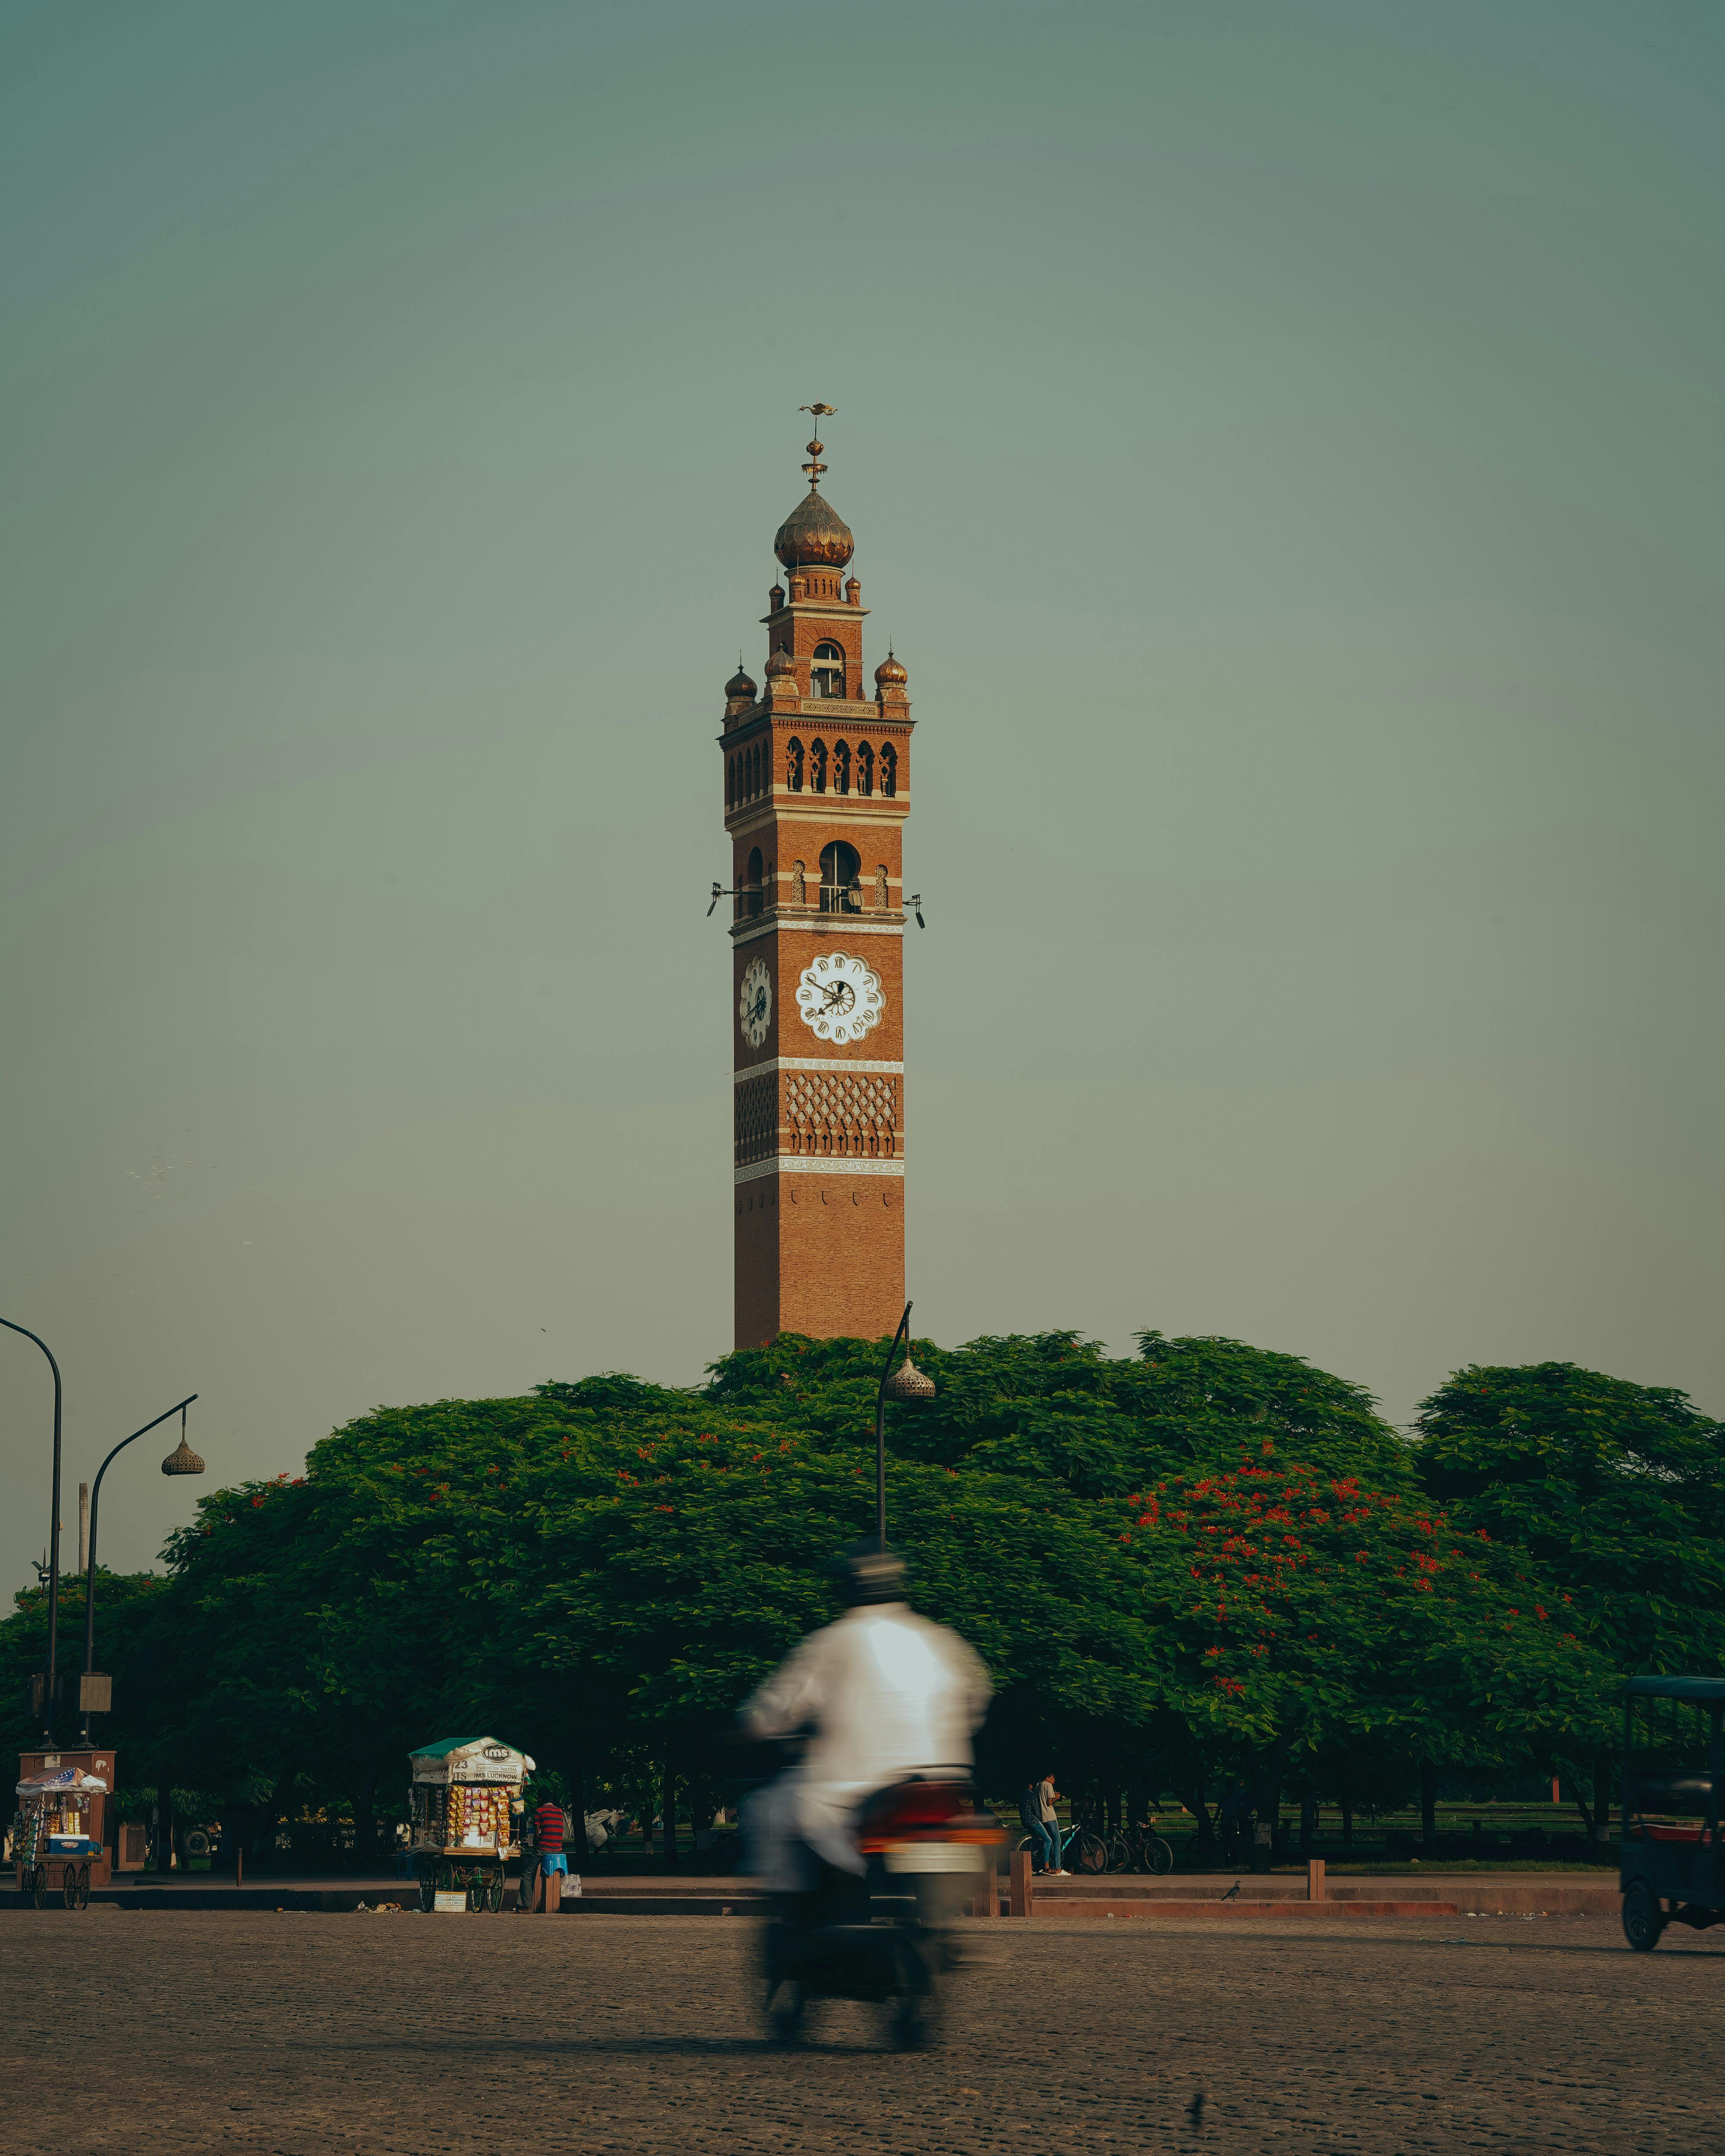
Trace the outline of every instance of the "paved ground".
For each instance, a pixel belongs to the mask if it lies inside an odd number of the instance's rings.
[[[621,1916],[557,1922],[523,1917],[118,1912],[10,1913],[0,1929],[0,2150],[136,2155],[212,2150],[324,2156],[329,2152],[675,2151],[677,2156],[825,2151],[961,2156],[994,2151],[1347,2152],[1347,2156],[1418,2156],[1426,2151],[1710,2153],[1725,2136],[1725,2070],[1717,2039],[1725,1982],[1725,1934],[1692,1934],[1632,1958],[1614,1925],[1592,1918],[1361,1921],[1291,1936],[1270,1924],[976,1922],[965,1930],[982,1962],[957,1989],[947,2044],[932,2055],[886,2054],[868,2009],[834,2006],[809,2051],[784,2056],[763,2046],[747,1980],[753,1927],[737,1920]]]

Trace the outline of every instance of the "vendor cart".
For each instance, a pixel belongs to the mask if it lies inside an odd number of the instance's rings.
[[[522,1785],[536,1763],[530,1757],[488,1735],[466,1739],[444,1739],[410,1753],[412,1775],[410,1847],[419,1887],[419,1907],[428,1912],[438,1907],[439,1895],[461,1895],[469,1911],[499,1912],[503,1907],[506,1862],[519,1855],[519,1821],[523,1805]]]
[[[103,1838],[103,1806],[110,1785],[107,1777],[68,1763],[24,1778],[17,1784],[17,1808],[12,1830],[13,1859],[18,1892],[42,1910],[54,1896],[69,1911],[87,1909],[93,1865],[105,1879],[105,1851]]]

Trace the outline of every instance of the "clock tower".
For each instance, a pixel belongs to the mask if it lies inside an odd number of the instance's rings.
[[[865,690],[860,583],[850,574],[854,537],[820,492],[822,443],[809,444],[809,493],[779,527],[773,546],[785,577],[770,593],[763,686],[741,670],[727,685],[721,743],[726,824],[732,842],[735,1240],[736,1346],[756,1348],[782,1332],[877,1338],[895,1331],[904,1304],[903,822],[909,807],[911,721],[905,670],[890,653]]]

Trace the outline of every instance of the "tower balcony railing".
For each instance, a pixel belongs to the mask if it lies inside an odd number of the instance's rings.
[[[824,914],[860,914],[865,911],[864,895],[860,883],[854,882],[848,885],[823,883],[819,887],[819,911]]]

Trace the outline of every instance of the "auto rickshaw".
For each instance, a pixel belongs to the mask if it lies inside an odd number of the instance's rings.
[[[1623,1928],[1630,1947],[1641,1953],[1654,1949],[1670,1922],[1703,1930],[1725,1920],[1725,1879],[1719,1863],[1720,1799],[1725,1786],[1725,1676],[1643,1676],[1628,1680],[1625,1704],[1625,1750],[1620,1867]]]

